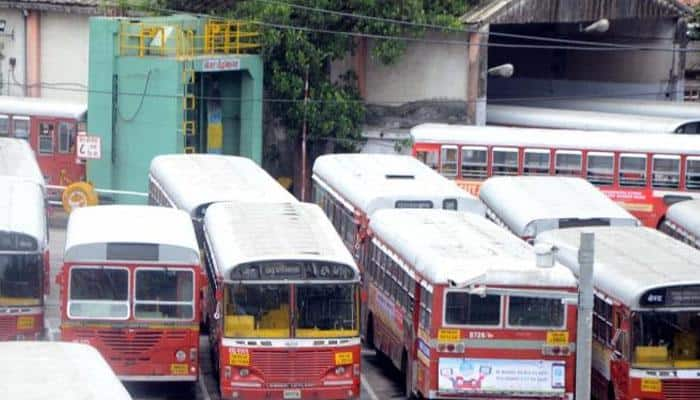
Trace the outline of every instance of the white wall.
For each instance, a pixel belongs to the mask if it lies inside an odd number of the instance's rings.
[[[60,90],[42,87],[42,97],[79,101],[87,103],[88,62],[89,44],[89,24],[87,15],[48,13],[41,14],[41,81],[45,83],[77,83],[84,86],[67,86],[72,90]]]
[[[467,77],[467,39],[464,35],[460,36],[431,32],[426,35],[426,39],[449,40],[463,40],[466,45],[442,44],[419,42],[410,42],[406,51],[394,64],[385,65],[372,57],[373,40],[369,40],[366,67],[366,100],[370,103],[392,105],[398,105],[411,101],[433,99],[447,99],[462,100],[466,99]],[[333,63],[331,69],[331,77],[336,78],[352,65],[348,57]]]
[[[0,73],[2,80],[2,86],[0,90],[0,95],[6,95],[23,96],[23,87],[14,83],[10,69],[10,58],[16,58],[16,66],[14,72],[14,77],[17,82],[24,83],[25,79],[25,51],[25,34],[24,17],[21,10],[13,9],[0,9],[0,20],[5,20],[6,24],[5,33],[0,35],[0,43],[2,43],[3,48],[0,52],[4,57],[0,61]],[[14,29],[14,37],[9,36]]]

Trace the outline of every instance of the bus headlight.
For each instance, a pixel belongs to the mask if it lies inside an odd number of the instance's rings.
[[[182,350],[178,350],[175,355],[177,361],[179,362],[183,362],[186,360],[187,356],[187,354]]]
[[[247,368],[243,368],[239,370],[239,376],[242,377],[247,377],[250,373],[250,372]]]
[[[345,368],[343,366],[339,366],[335,368],[335,374],[338,375],[343,375],[345,372]]]

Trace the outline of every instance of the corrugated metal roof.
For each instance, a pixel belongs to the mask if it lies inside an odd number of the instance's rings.
[[[100,0],[22,0],[16,1],[0,1],[0,8],[10,8],[34,10],[49,11],[67,13],[95,15],[99,13],[101,7],[105,4]]]
[[[487,0],[479,6],[475,7],[459,19],[464,23],[470,25],[501,24],[550,23],[566,23],[588,21],[594,21],[601,18],[614,19],[676,17],[692,14],[692,9],[676,0]]]

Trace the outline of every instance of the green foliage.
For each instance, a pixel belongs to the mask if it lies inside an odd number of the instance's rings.
[[[266,112],[282,120],[291,135],[300,135],[305,113],[306,115],[309,138],[332,138],[339,149],[352,150],[360,137],[361,124],[364,120],[365,108],[359,93],[355,75],[350,72],[335,81],[331,81],[330,70],[331,62],[340,59],[355,50],[356,38],[347,35],[279,28],[273,24],[324,30],[373,34],[386,36],[419,37],[424,33],[424,28],[375,20],[348,17],[298,9],[284,3],[292,0],[276,2],[253,0],[235,1],[222,1],[218,7],[207,12],[227,14],[232,17],[262,22],[261,53],[265,62],[265,84],[266,98],[274,99],[266,104]],[[477,0],[398,0],[386,1],[364,0],[301,0],[294,3],[310,7],[376,17],[459,28],[458,18]],[[407,41],[385,39],[374,41],[371,56],[385,64],[396,62],[406,49]],[[308,71],[309,101],[304,103],[304,81]],[[182,6],[182,0],[171,0],[170,6]]]

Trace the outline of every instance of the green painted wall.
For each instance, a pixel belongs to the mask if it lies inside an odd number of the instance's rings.
[[[126,25],[129,20],[114,18],[95,17],[90,20],[90,33],[88,117],[88,133],[102,137],[102,159],[88,161],[88,178],[97,188],[146,192],[148,168],[153,157],[160,154],[184,153],[183,118],[183,72],[187,64],[197,72],[197,96],[208,96],[210,82],[217,81],[222,101],[224,133],[224,154],[248,156],[260,164],[262,160],[262,59],[256,55],[223,55],[197,56],[190,60],[161,55],[119,56],[119,32],[121,24],[133,33],[137,32],[135,25]],[[147,24],[160,23],[180,25],[202,33],[204,21],[187,16],[174,16],[163,18],[146,18],[141,21]],[[206,71],[203,63],[208,59],[236,60],[239,69],[232,71]],[[197,98],[197,128],[200,134],[206,134],[206,99]],[[113,196],[117,202],[144,202],[146,200],[128,196]]]

